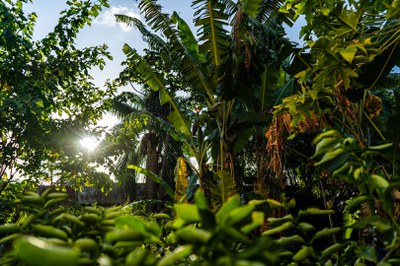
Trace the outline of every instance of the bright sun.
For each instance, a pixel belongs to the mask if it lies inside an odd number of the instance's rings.
[[[80,145],[88,151],[92,151],[98,146],[99,142],[96,138],[92,137],[86,137],[80,140]]]

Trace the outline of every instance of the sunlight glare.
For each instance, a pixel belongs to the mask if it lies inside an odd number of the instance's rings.
[[[98,146],[99,142],[96,138],[92,137],[86,137],[80,140],[80,145],[88,151],[90,152],[92,151]]]

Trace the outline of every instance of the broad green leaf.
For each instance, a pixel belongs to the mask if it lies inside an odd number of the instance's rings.
[[[239,207],[240,207],[240,199],[239,195],[235,195],[235,196],[229,198],[222,206],[218,211],[216,214],[216,219],[218,224],[221,224],[225,222],[231,212],[235,209]]]
[[[39,100],[35,102],[38,107],[40,108],[44,108],[44,105],[43,100],[39,99],[41,100]]]
[[[130,215],[126,215],[128,216],[124,216],[118,217],[115,221],[115,225],[116,229],[120,230],[127,229],[134,229],[144,233],[146,232],[146,222],[143,220],[136,216]]]
[[[225,170],[222,170],[217,172],[217,176],[219,177],[219,181],[220,187],[221,192],[222,202],[227,202],[228,198],[233,196],[237,194],[236,187],[236,183],[234,179],[231,175],[229,171]]]
[[[198,10],[194,13],[199,15],[195,19],[195,25],[199,27],[200,36],[200,40],[203,42],[200,46],[200,51],[203,52],[209,51],[210,63],[215,66],[219,66],[222,62],[221,58],[223,54],[227,51],[227,45],[228,35],[227,31],[224,26],[227,25],[228,16],[223,12],[224,10],[219,2],[214,1],[200,0],[195,0],[192,5]]]
[[[165,266],[174,265],[179,261],[189,256],[193,253],[193,246],[191,245],[186,245],[184,246],[180,246],[178,247],[170,253],[169,253],[165,255],[158,261],[157,266]]]
[[[215,228],[216,224],[216,219],[214,213],[210,210],[209,206],[208,201],[204,193],[201,189],[197,189],[196,193],[195,194],[195,201],[196,205],[198,208],[201,221],[203,228],[212,230],[211,229]]]
[[[346,26],[350,28],[354,31],[356,31],[357,25],[359,21],[360,17],[362,13],[360,12],[341,12],[341,13],[338,17],[341,22]]]
[[[183,204],[176,204],[174,205],[174,209],[176,213],[178,218],[180,218],[187,223],[201,222],[201,218],[199,214],[199,211],[196,205],[185,203],[181,203]]]
[[[336,169],[331,169],[333,170],[332,175],[332,177],[336,177],[335,178],[343,173],[346,175],[347,174],[343,172],[351,168],[353,164],[352,162],[348,160],[348,156],[345,155],[341,157],[344,160],[342,166]]]
[[[340,67],[340,74],[342,78],[345,89],[351,89],[352,85],[351,83],[351,79],[352,77],[357,78],[358,76],[357,72],[356,72],[352,69],[349,67]]]
[[[244,0],[243,3],[243,9],[246,14],[250,16],[255,17],[257,16],[261,7],[261,5],[263,1],[261,0]]]
[[[136,50],[132,48],[127,44],[126,43],[123,47],[123,52],[127,55],[128,59],[133,61],[132,67],[134,67],[137,74],[139,78],[149,86],[152,90],[156,91],[163,90],[165,87],[165,83],[166,83],[162,76],[158,75],[151,69],[137,52]]]
[[[204,55],[200,54],[199,51],[199,47],[196,39],[190,28],[186,22],[175,12],[173,12],[171,19],[176,25],[177,23],[178,33],[181,39],[182,43],[187,49],[187,50],[192,57],[196,59],[198,63],[204,63],[205,61]]]
[[[177,130],[187,137],[191,137],[191,133],[189,127],[189,122],[183,114],[179,109],[176,103],[170,95],[166,90],[161,90],[160,95],[160,100],[161,104],[164,104],[169,103],[171,106],[171,110],[169,116],[168,114],[168,119]]]
[[[259,257],[262,253],[262,259],[263,265],[276,265],[280,258],[281,248],[276,243],[273,239],[263,236],[265,237],[259,237],[253,240],[252,242],[245,246],[243,250],[237,254],[237,257],[241,259],[248,259],[250,260],[254,258]]]
[[[4,224],[0,225],[0,237],[2,237],[6,235],[8,235],[19,232],[21,230],[20,225],[19,225],[15,223],[12,223],[8,224]]]
[[[132,251],[126,256],[125,261],[126,265],[133,266],[152,265],[154,265],[156,261],[156,258],[153,253],[146,249],[136,249]]]
[[[344,49],[340,49],[339,52],[342,57],[349,63],[351,64],[353,61],[354,57],[356,54],[358,50],[356,47],[347,47]]]
[[[209,210],[208,200],[207,199],[204,193],[201,189],[198,189],[195,194],[195,200],[197,207],[201,210]]]
[[[52,266],[56,265],[63,266],[74,266],[78,265],[79,252],[74,249],[57,246],[52,245],[45,241],[34,237],[26,236],[17,241],[15,245],[14,252],[15,256],[23,263],[30,266]]]
[[[242,128],[239,132],[237,136],[235,138],[232,145],[232,151],[234,155],[243,150],[243,149],[249,141],[254,131],[254,128],[250,126],[245,127],[247,128]]]

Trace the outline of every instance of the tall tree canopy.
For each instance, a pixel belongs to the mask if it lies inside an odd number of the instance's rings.
[[[85,25],[90,24],[93,18],[97,16],[104,6],[109,6],[105,0],[95,4],[91,1],[67,1],[68,8],[62,12],[58,22],[53,31],[41,40],[33,40],[33,35],[36,17],[36,13],[24,14],[24,4],[29,1],[19,0],[15,1],[7,0],[0,3],[0,136],[0,176],[6,180],[10,180],[14,175],[15,171],[21,170],[26,174],[38,174],[42,177],[48,177],[48,172],[41,174],[41,165],[45,163],[67,167],[69,174],[78,160],[76,146],[86,129],[100,118],[105,107],[102,101],[113,93],[112,87],[101,89],[95,86],[89,71],[96,67],[103,67],[107,58],[112,59],[105,45],[80,49],[75,47],[75,41],[77,34]],[[3,182],[0,187],[1,192],[8,182]]]

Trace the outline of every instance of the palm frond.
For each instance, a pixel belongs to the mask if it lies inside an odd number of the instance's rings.
[[[144,15],[146,21],[155,32],[159,31],[167,38],[168,42],[171,46],[171,51],[177,53],[181,64],[181,73],[193,87],[194,87],[208,97],[206,101],[209,106],[213,105],[214,100],[212,91],[214,90],[209,83],[199,63],[195,57],[191,56],[191,54],[180,38],[179,34],[173,22],[167,14],[162,13],[160,5],[154,0],[142,0],[139,4],[140,9]]]
[[[112,104],[110,111],[111,113],[116,116],[120,119],[124,119],[125,118],[130,114],[136,111],[137,111],[137,109],[131,105],[127,103],[114,100],[113,99]]]
[[[284,1],[280,0],[262,0],[261,7],[258,14],[257,19],[263,23],[268,24],[272,21],[278,19],[283,22],[289,26],[293,26],[295,14],[295,12],[291,9],[285,14],[281,13],[279,10],[283,4]]]
[[[118,118],[123,119],[127,117],[129,115],[134,112],[138,112],[140,110],[144,110],[144,103],[142,99],[137,95],[133,93],[129,92],[124,92],[119,95],[118,95],[111,100],[110,112],[118,117]]]
[[[231,176],[230,172],[225,170],[222,170],[217,173],[217,175],[219,179],[219,189],[221,194],[221,198],[222,202],[226,202],[229,198],[235,195],[237,195],[237,191],[235,179]]]
[[[244,12],[248,15],[253,17],[257,17],[261,9],[265,7],[261,4],[263,4],[263,0],[247,0],[242,2],[242,7]]]
[[[135,76],[136,77],[149,86],[152,90],[157,91],[165,88],[166,82],[162,76],[154,72],[146,63],[134,48],[131,47],[126,43],[123,48],[124,52],[128,58],[127,63],[130,71],[134,72]]]
[[[161,37],[156,34],[149,31],[146,27],[139,19],[125,15],[115,15],[116,21],[119,22],[125,23],[128,25],[132,26],[137,29],[141,33],[143,41],[144,41],[148,44],[150,49],[161,52],[168,53],[169,49],[168,45],[167,44]]]
[[[190,136],[189,124],[187,120],[180,111],[179,107],[177,105],[167,91],[165,87],[166,82],[162,76],[154,72],[151,68],[143,59],[137,52],[137,51],[125,43],[124,50],[129,59],[128,63],[130,68],[135,74],[137,78],[141,80],[141,82],[145,84],[154,91],[160,91],[160,101],[162,105],[166,104],[170,104],[171,108],[171,112],[168,116],[168,118],[173,125],[181,132],[186,136]]]
[[[229,43],[228,44],[229,36],[227,28],[229,16],[225,11],[226,4],[231,1],[223,0],[219,1],[211,0],[194,0],[192,5],[196,10],[195,15],[195,25],[200,27],[198,31],[199,38],[202,43],[200,46],[200,53],[207,53],[207,58],[210,65],[218,66],[222,63],[221,59],[228,49]]]

